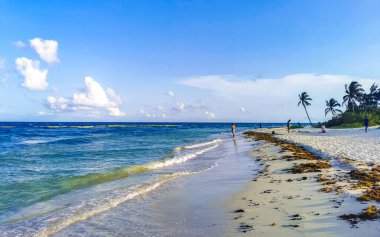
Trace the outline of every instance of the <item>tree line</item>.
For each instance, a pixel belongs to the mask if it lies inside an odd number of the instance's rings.
[[[374,82],[367,93],[364,89],[361,84],[356,81],[352,81],[351,83],[345,85],[345,94],[342,99],[342,105],[336,99],[332,98],[326,101],[325,116],[331,112],[332,119],[324,123],[329,126],[338,126],[347,123],[359,123],[363,116],[368,116],[375,120],[379,120],[380,116],[380,86]],[[307,111],[307,106],[311,105],[310,101],[312,100],[307,92],[303,92],[297,96],[299,96],[298,106],[302,105],[304,108],[310,123],[312,125],[309,115]],[[373,121],[373,124],[378,124],[379,121]],[[343,107],[346,110],[342,111]]]

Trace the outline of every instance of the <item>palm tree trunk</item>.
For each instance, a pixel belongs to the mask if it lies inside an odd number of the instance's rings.
[[[304,106],[304,108],[308,118],[311,125],[312,126],[313,126],[307,111],[306,106]]]

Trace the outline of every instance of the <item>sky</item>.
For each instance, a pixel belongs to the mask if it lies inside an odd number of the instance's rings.
[[[362,84],[367,91],[373,82],[380,83],[380,1],[320,0],[311,1],[283,0],[207,0],[108,1],[88,0],[67,1],[61,0],[0,0],[0,121],[63,121],[164,122],[285,122],[290,118],[295,122],[306,122],[307,118],[303,108],[297,106],[298,95],[305,90],[313,100],[308,109],[312,122],[324,121],[332,116],[324,114],[326,100],[334,98],[341,102],[344,94],[344,85],[354,80]]]

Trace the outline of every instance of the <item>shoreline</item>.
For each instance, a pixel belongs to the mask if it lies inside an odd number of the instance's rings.
[[[216,149],[205,153],[199,157],[200,161],[210,159],[216,156],[219,157],[215,165],[209,170],[179,177],[168,182],[155,191],[144,194],[135,199],[122,203],[111,210],[96,215],[86,220],[67,227],[51,236],[90,236],[94,233],[101,233],[105,236],[117,236],[121,233],[126,236],[222,236],[233,231],[228,222],[228,214],[224,207],[224,201],[243,188],[251,177],[253,172],[257,171],[259,167],[251,159],[248,154],[252,147],[252,143],[247,141],[242,135],[234,139],[227,139]]]
[[[231,213],[230,218],[230,223],[236,231],[228,236],[240,236],[242,232],[250,236],[272,236],[276,235],[287,236],[357,236],[364,233],[368,236],[378,236],[380,232],[379,219],[380,214],[375,212],[373,216],[359,215],[366,212],[362,210],[373,205],[378,208],[378,202],[374,201],[366,202],[361,202],[356,199],[367,190],[358,186],[362,181],[351,177],[352,170],[363,170],[368,167],[348,159],[338,162],[325,154],[315,152],[315,150],[302,148],[302,144],[295,144],[277,135],[271,136],[268,129],[259,130],[246,132],[247,139],[260,140],[262,145],[253,149],[251,154],[254,159],[262,163],[262,168],[257,177],[248,183],[244,189],[227,201],[227,206]],[[316,168],[313,164],[318,164]]]

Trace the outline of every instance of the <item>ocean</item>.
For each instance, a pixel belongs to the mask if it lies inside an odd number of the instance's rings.
[[[231,141],[231,123],[28,123],[0,123],[0,170],[1,174],[0,193],[0,233],[4,236],[47,236],[58,232],[70,226],[81,222],[112,209],[127,202],[132,202],[140,196],[159,191],[161,185],[180,177],[207,171],[214,168],[225,152],[220,149],[226,141]],[[237,123],[237,132],[258,128],[258,123]],[[263,123],[263,127],[283,126],[284,124]]]

